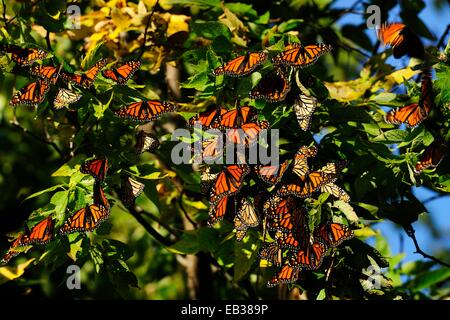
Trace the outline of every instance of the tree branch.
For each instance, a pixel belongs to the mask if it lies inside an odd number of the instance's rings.
[[[412,239],[416,249],[416,253],[420,254],[424,257],[429,259],[439,264],[448,268],[450,268],[450,264],[444,262],[437,258],[426,253],[421,249],[415,236],[415,231],[411,224],[408,225],[403,227],[407,235]]]
[[[145,51],[146,47],[146,43],[148,31],[150,24],[152,18],[156,8],[159,2],[159,0],[157,0],[148,18],[148,20],[145,29],[144,34],[144,38],[142,48],[142,50],[139,56],[139,59],[141,59]]]
[[[45,37],[48,50],[52,51],[52,49],[50,39],[50,33],[47,29],[46,33],[46,37]]]
[[[141,213],[137,212],[135,208],[130,206],[129,211],[136,219],[146,230],[149,234],[150,234],[159,242],[165,246],[170,246],[174,244],[175,243],[160,234],[145,220],[141,214]]]
[[[6,18],[6,5],[4,0],[2,0],[3,10],[3,19],[5,26],[6,31],[9,33],[8,26],[8,22]]]
[[[46,144],[52,146],[55,151],[59,154],[61,158],[64,158],[65,156],[63,152],[61,150],[56,144],[56,143],[46,138],[40,137],[21,125],[17,120],[17,119],[14,114],[14,118],[10,122],[13,126],[19,129],[23,132],[36,140]]]
[[[450,30],[450,24],[448,24],[446,29],[439,40],[437,46],[437,48],[441,47],[443,45],[445,40],[445,36],[447,35]]]

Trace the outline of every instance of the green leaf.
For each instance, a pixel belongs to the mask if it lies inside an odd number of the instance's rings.
[[[297,28],[301,26],[304,21],[303,19],[290,19],[289,21],[283,22],[278,26],[278,30],[283,33]]]
[[[54,177],[65,177],[70,176],[79,169],[78,168],[78,167],[82,162],[87,157],[81,154],[78,154],[72,158],[67,162],[64,164],[54,172],[53,172],[51,176]]]
[[[65,185],[61,184],[58,185],[54,186],[53,186],[35,193],[31,195],[24,199],[24,201],[28,200],[32,198],[37,197],[45,193],[51,192],[60,188],[63,189]]]
[[[235,257],[235,264],[233,278],[234,282],[237,282],[244,278],[249,272],[254,263],[259,259],[257,254],[259,251],[258,245],[255,243],[251,237],[245,237],[242,241],[236,242],[234,255]]]
[[[168,5],[184,5],[189,6],[194,5],[202,7],[220,7],[220,0],[167,0],[165,3]]]
[[[428,288],[443,281],[450,279],[450,268],[443,268],[439,269],[425,272],[418,275],[412,280],[405,285],[408,287],[414,289],[418,291]]]
[[[409,133],[408,131],[404,130],[397,129],[393,129],[385,132],[381,134],[374,138],[373,137],[373,141],[378,142],[382,142],[393,143],[402,142],[408,137]]]
[[[81,251],[82,245],[82,244],[84,237],[80,236],[81,235],[76,235],[78,239],[78,241],[72,242],[70,244],[70,251],[66,254],[74,261],[78,260],[77,259],[77,253]],[[72,236],[71,234],[70,236]]]
[[[439,104],[446,105],[450,103],[450,86],[448,85],[450,82],[450,68],[442,64],[436,70],[436,78],[438,78],[434,81],[434,85],[440,90],[439,96]]]
[[[50,201],[51,204],[55,205],[55,211],[56,215],[55,216],[58,221],[62,221],[64,218],[65,213],[68,202],[69,196],[69,190],[64,190],[66,191],[60,191],[55,193],[52,197]]]
[[[319,293],[316,298],[316,300],[325,300],[326,298],[326,291],[325,289],[321,289]]]
[[[103,45],[104,43],[103,41],[99,41],[94,47],[89,50],[84,58],[81,63],[81,67],[85,70],[87,70],[100,60],[97,53]]]
[[[219,22],[196,22],[192,24],[192,30],[198,35],[208,39],[214,39],[220,36],[222,36],[229,40],[232,36],[230,31],[227,26]]]

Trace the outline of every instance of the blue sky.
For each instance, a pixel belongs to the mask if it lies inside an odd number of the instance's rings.
[[[441,234],[446,235],[439,241],[435,240],[426,224],[422,223],[420,220],[413,225],[416,231],[416,237],[421,247],[421,249],[430,254],[438,251],[444,249],[450,250],[450,195],[425,203],[428,213],[427,217],[433,222]],[[406,254],[404,261],[409,261],[421,259],[420,255],[414,253],[415,248],[411,240],[407,237],[402,228],[389,221],[376,224],[374,228],[379,229],[388,241],[393,255],[397,254],[401,252],[400,241],[401,234],[404,234],[403,250]],[[450,12],[450,6],[443,3],[443,7],[438,9],[433,5],[433,1],[425,1],[427,4],[425,8],[419,15],[434,36],[439,39],[445,30],[449,22]],[[413,193],[419,200],[424,201],[435,196],[436,193],[423,187],[413,188]],[[353,24],[361,24],[362,20],[361,15],[349,14],[337,21],[338,25]],[[397,68],[402,68],[408,64],[408,58],[403,58],[398,60],[391,57],[387,62]],[[390,12],[389,22],[401,22],[399,15],[400,9],[398,6]],[[356,0],[338,0],[334,6],[336,8],[344,7],[349,8]],[[427,39],[423,39],[425,45],[436,45],[437,39],[434,43]],[[375,38],[375,32],[367,32],[368,35],[374,42]],[[363,10],[361,4],[356,10]],[[381,45],[380,50],[385,50]],[[448,35],[445,42],[447,43]]]

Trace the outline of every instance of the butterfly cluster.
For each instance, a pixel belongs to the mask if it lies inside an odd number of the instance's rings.
[[[320,225],[313,231],[309,232],[308,211],[304,201],[315,193],[327,192],[342,201],[349,202],[350,198],[344,190],[334,183],[344,166],[345,162],[329,163],[314,171],[309,169],[308,158],[316,157],[317,147],[302,146],[293,158],[276,165],[248,164],[245,154],[237,157],[239,163],[223,165],[218,172],[213,172],[212,166],[206,165],[201,168],[201,191],[209,196],[208,224],[211,226],[224,219],[232,220],[237,241],[242,241],[250,228],[262,227],[263,230],[268,230],[274,241],[263,245],[260,257],[282,268],[273,279],[269,281],[268,286],[296,281],[301,268],[318,269],[329,248],[338,246],[343,241],[352,237],[353,233],[347,226],[329,221]],[[218,107],[199,113],[189,120],[189,126],[205,129],[218,129],[217,137],[203,139],[200,152],[193,157],[216,160],[222,153],[218,152],[221,138],[228,138],[226,148],[233,148],[237,145],[245,149],[258,142],[259,134],[270,127],[267,121],[258,120],[258,113],[255,107],[246,104],[231,110],[223,107]],[[314,63],[322,54],[331,50],[331,46],[323,44],[313,45],[304,47],[298,44],[289,44],[283,52],[272,58],[275,69],[263,78],[250,93],[250,98],[276,102],[284,100],[291,88],[289,77],[283,68],[292,68],[305,67]],[[235,77],[248,75],[268,59],[267,53],[263,52],[248,53],[236,58],[215,69],[213,73],[217,76],[223,74]],[[317,99],[303,92],[297,97],[293,106],[300,128],[305,131],[309,129],[312,115],[317,105]],[[251,196],[255,186],[258,190],[255,196]],[[242,135],[236,135],[239,128]],[[291,271],[286,275],[287,267]]]
[[[11,58],[20,68],[26,68],[30,75],[38,77],[37,81],[28,84],[13,95],[10,101],[11,106],[24,105],[30,105],[37,106],[43,102],[53,86],[58,88],[53,101],[54,109],[60,109],[79,100],[83,95],[74,89],[64,88],[59,80],[79,88],[78,90],[87,90],[93,85],[100,71],[104,79],[109,79],[118,85],[124,85],[139,68],[142,63],[138,60],[129,60],[102,71],[107,64],[107,59],[101,59],[85,72],[79,73],[70,73],[63,70],[62,65],[56,66],[33,63],[47,58],[48,53],[41,49],[31,48],[23,48],[13,45],[0,45],[0,51],[7,54],[11,54]],[[111,207],[102,187],[108,170],[108,162],[107,158],[88,160],[81,167],[80,172],[94,176],[95,181],[93,191],[93,203],[89,204],[73,213],[55,233],[66,234],[76,232],[91,232],[98,228],[109,216]],[[3,257],[2,262],[6,263],[20,252],[18,248],[34,244],[46,244],[54,238],[55,232],[55,220],[50,216],[36,224],[30,231],[28,228],[15,239],[7,253]],[[142,100],[122,107],[114,112],[117,117],[130,119],[142,122],[147,122],[155,120],[165,113],[174,111],[176,107],[172,103],[156,100]],[[127,175],[122,175],[120,192],[119,196],[125,206],[132,206],[135,200],[142,192],[144,188],[143,184]],[[158,138],[143,130],[138,130],[136,136],[135,153],[140,154],[146,151],[153,152],[160,146]]]
[[[412,129],[417,126],[427,118],[434,108],[434,98],[432,76],[432,70],[428,67],[423,67],[420,74],[421,84],[420,97],[418,103],[414,103],[390,110],[385,116],[385,122],[397,125],[404,124]],[[390,24],[384,24],[380,29],[378,33],[379,38],[383,44],[392,46],[394,57],[397,58],[407,55],[424,60],[425,54],[424,47],[419,37],[407,26],[401,23],[392,23]],[[434,142],[427,147],[416,163],[414,169],[415,174],[420,174],[424,169],[437,167],[444,157],[448,148],[439,137],[435,137]]]

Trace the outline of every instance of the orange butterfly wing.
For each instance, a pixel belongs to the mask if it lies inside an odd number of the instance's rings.
[[[421,123],[425,119],[427,115],[423,111],[421,107],[416,103],[414,103],[409,105],[397,108],[389,111],[385,116],[385,122],[393,124],[398,124],[405,123],[409,127],[414,127]]]
[[[108,168],[108,161],[105,157],[105,159],[94,159],[84,162],[80,169],[81,172],[85,174],[89,174],[91,175],[97,180],[103,181],[106,175]]]
[[[227,108],[219,107],[218,108],[214,108],[210,110],[207,110],[198,114],[194,116],[189,119],[189,126],[193,126],[197,123],[199,123],[204,127],[208,128],[212,126],[222,115],[228,112]]]
[[[110,79],[114,81],[118,84],[120,85],[124,85],[140,67],[142,63],[138,60],[131,60],[116,68],[113,68],[108,70],[102,71],[102,75],[106,78]]]
[[[35,82],[28,84],[17,92],[10,101],[10,105],[14,106],[19,105],[37,105],[43,102],[46,95],[50,88],[49,83],[46,81],[40,79]]]
[[[20,245],[43,244],[45,244],[49,242],[53,239],[54,235],[54,226],[55,222],[50,216],[45,219],[41,221],[32,228],[29,234],[24,236],[21,241]]]
[[[245,177],[249,172],[249,167],[246,165],[228,165],[220,172],[214,184],[211,196],[228,195],[233,195],[239,191],[243,183]]]
[[[163,102],[155,100],[143,100],[145,101],[136,102],[126,106],[116,111],[115,112],[116,116],[123,118],[127,118],[132,119],[138,121],[150,121],[154,120],[158,118],[163,114],[169,112],[175,111],[176,107],[172,104],[167,102]]]
[[[332,50],[332,47],[333,46],[321,43],[320,44],[310,45],[304,47],[299,44],[289,44],[283,52],[272,59],[274,64],[283,64],[296,67],[303,67],[308,66],[316,62],[317,59],[322,55]]]
[[[267,54],[264,52],[260,52],[252,53],[248,52],[247,54],[238,57],[215,69],[212,73],[216,76],[223,74],[226,74],[232,76],[244,76],[252,72],[256,67],[264,62],[267,58]]]
[[[60,71],[62,67],[62,64],[58,67],[40,65],[39,66],[35,66],[31,67],[30,72],[33,75],[38,76],[44,79],[48,82],[54,85],[56,82],[59,76]]]
[[[446,145],[437,140],[436,140],[427,147],[415,165],[414,171],[417,175],[422,171],[430,167],[437,167],[445,156],[447,149]]]
[[[101,222],[108,218],[109,214],[109,210],[102,206],[94,204],[91,204],[77,211],[71,216],[59,230],[60,234],[66,234],[76,232],[90,232],[94,230],[99,226]]]
[[[351,239],[354,235],[350,228],[345,225],[337,223],[331,223],[329,222],[319,227],[315,232],[315,237],[322,239],[326,244],[332,247],[336,247],[340,245],[344,240]]]
[[[280,284],[287,283],[291,283],[295,282],[298,278],[299,273],[300,269],[298,267],[294,267],[287,263],[277,271],[276,275],[270,280],[268,281],[267,286],[268,287],[272,287]]]
[[[104,191],[99,181],[95,181],[94,186],[94,204],[100,205],[105,207],[108,211],[110,208],[110,204],[108,200],[105,195]]]
[[[31,65],[35,61],[44,59],[48,54],[48,53],[41,49],[33,48],[22,48],[15,45],[2,45],[0,50],[4,51],[11,54],[11,59],[17,63],[18,65],[25,66]]]
[[[259,177],[265,182],[270,185],[274,185],[278,183],[282,178],[289,165],[289,161],[287,160],[280,165],[269,165],[265,166],[261,165],[256,165],[255,170]]]
[[[106,59],[101,59],[91,68],[86,72],[82,74],[74,74],[65,72],[61,72],[61,77],[65,80],[87,89],[92,86],[98,74],[102,68],[106,65],[107,61]]]
[[[279,71],[280,72],[273,72],[267,75],[260,80],[256,87],[252,89],[250,93],[250,97],[254,99],[264,99],[270,102],[276,102],[284,100],[287,94],[291,88],[290,83],[287,77],[283,72]]]

